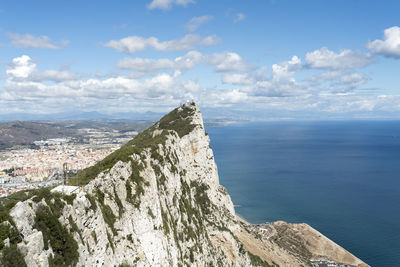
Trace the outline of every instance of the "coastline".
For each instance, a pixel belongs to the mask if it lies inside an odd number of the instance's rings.
[[[309,262],[325,264],[329,263],[338,265],[345,264],[349,266],[366,267],[370,266],[354,255],[306,223],[288,223],[282,220],[271,222],[262,226],[252,224],[235,211],[235,215],[240,224],[243,228],[235,233],[240,240],[246,244],[246,248],[266,261],[278,262],[282,260],[264,250],[267,247],[274,247],[277,251],[281,248],[291,251],[292,255],[296,255],[301,258],[306,257]],[[250,233],[252,233],[258,236],[262,236],[262,240],[255,241]],[[293,249],[293,244],[296,244],[296,249]],[[291,244],[291,246],[286,247],[287,244]],[[271,258],[264,256],[268,254]],[[247,230],[248,234],[244,234]],[[285,259],[282,263],[289,259]]]
[[[236,211],[235,209],[235,214],[238,220],[248,225],[251,224],[251,223],[244,218],[239,214],[236,212]]]

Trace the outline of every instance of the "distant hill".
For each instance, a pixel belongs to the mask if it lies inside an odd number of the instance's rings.
[[[34,141],[52,138],[59,138],[69,136],[76,136],[78,132],[74,129],[70,129],[58,124],[44,123],[35,122],[15,121],[4,123],[0,123],[0,150],[8,148],[19,145],[30,145]]]
[[[81,130],[86,128],[97,129],[101,131],[117,131],[122,134],[126,132],[135,131],[140,132],[151,125],[151,122],[142,120],[138,121],[126,120],[108,119],[84,120],[75,120],[39,121],[34,122],[30,121],[13,121],[4,123],[0,123],[0,151],[15,146],[24,146],[29,145],[38,140],[44,140],[52,138],[73,137],[82,137],[85,131]]]
[[[49,120],[53,121],[74,120],[74,121],[81,120],[118,120],[122,119],[131,120],[157,121],[164,114],[149,111],[147,112],[123,112],[111,114],[105,114],[94,111],[90,112],[68,112],[43,114],[23,113],[18,113],[0,114],[0,122],[6,122],[18,120],[25,121],[40,121]]]

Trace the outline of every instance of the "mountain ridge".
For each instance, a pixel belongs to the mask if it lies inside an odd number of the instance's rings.
[[[0,225],[9,232],[3,240],[2,262],[11,261],[10,254],[25,262],[27,266],[215,266],[307,266],[311,257],[319,256],[357,266],[368,266],[329,240],[322,243],[320,234],[307,225],[294,225],[283,223],[273,223],[264,229],[250,227],[248,223],[236,216],[231,199],[225,188],[219,184],[218,171],[205,129],[199,107],[193,103],[186,103],[166,115],[158,122],[97,164],[83,171],[70,181],[70,185],[77,185],[73,194],[61,186],[52,190],[45,189],[34,192],[21,192],[19,196],[2,201]],[[306,246],[306,240],[311,240],[316,244],[324,244],[331,253]],[[292,249],[292,245],[301,248],[301,250]],[[302,234],[312,237],[307,239]]]

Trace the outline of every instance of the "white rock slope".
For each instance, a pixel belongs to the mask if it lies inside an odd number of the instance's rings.
[[[308,264],[308,258],[297,256],[284,248],[257,238],[257,234],[247,229],[245,223],[239,221],[235,214],[232,202],[224,187],[219,184],[217,168],[198,106],[193,103],[188,103],[171,112],[154,125],[98,164],[84,171],[70,183],[81,185],[76,195],[64,196],[59,193],[51,193],[44,191],[16,204],[11,210],[10,214],[18,230],[24,237],[23,241],[18,243],[18,248],[28,266],[113,266],[276,266],[278,261],[283,266],[299,266]],[[266,249],[251,249],[259,243]]]

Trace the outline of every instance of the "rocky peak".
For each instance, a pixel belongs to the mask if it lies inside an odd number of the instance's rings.
[[[239,219],[235,214],[232,202],[224,187],[219,184],[217,167],[209,143],[209,138],[204,129],[202,117],[198,106],[193,103],[186,103],[172,111],[118,150],[93,166],[84,170],[71,180],[68,194],[61,188],[52,190],[46,189],[21,193],[2,201],[0,208],[0,226],[7,234],[2,243],[1,263],[5,266],[22,265],[23,261],[29,266],[214,266],[288,266],[306,265],[311,252],[304,257],[295,255],[268,239],[263,240],[259,232],[248,229],[248,223]]]

